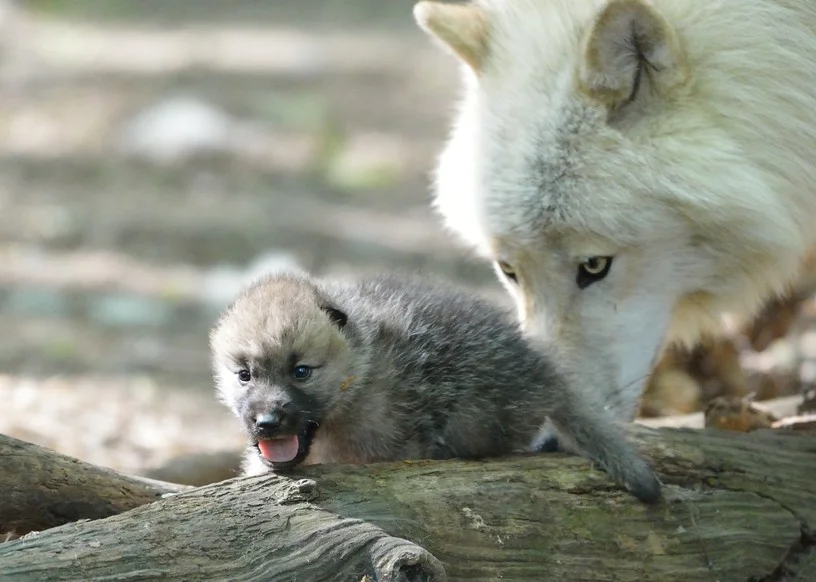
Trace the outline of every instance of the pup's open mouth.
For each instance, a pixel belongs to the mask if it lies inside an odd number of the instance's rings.
[[[270,439],[260,440],[258,443],[258,447],[262,456],[269,461],[275,463],[288,463],[292,461],[297,457],[300,447],[300,438],[296,435],[287,435]]]
[[[269,463],[276,469],[284,469],[293,467],[301,463],[308,455],[314,429],[307,429],[298,434],[282,435],[258,440],[256,445],[262,458]]]

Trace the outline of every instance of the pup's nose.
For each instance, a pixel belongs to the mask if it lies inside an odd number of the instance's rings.
[[[280,428],[284,415],[283,411],[274,411],[260,414],[256,417],[255,424],[259,430],[268,431],[274,431]]]

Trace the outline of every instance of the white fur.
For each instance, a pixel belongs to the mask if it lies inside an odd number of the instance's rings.
[[[488,51],[478,75],[464,66],[465,92],[450,139],[441,155],[436,176],[435,204],[450,228],[492,260],[505,260],[518,271],[520,287],[507,282],[531,333],[547,335],[569,350],[579,382],[602,393],[621,418],[632,419],[650,367],[666,340],[694,343],[701,333],[719,330],[722,311],[749,318],[766,298],[782,291],[797,275],[804,255],[816,242],[816,3],[806,0],[653,0],[651,4],[676,32],[690,70],[691,82],[671,97],[637,110],[616,126],[608,124],[605,110],[582,94],[575,84],[583,37],[605,0],[480,0],[490,25]],[[615,255],[609,277],[581,291],[574,282],[578,263],[592,255]]]

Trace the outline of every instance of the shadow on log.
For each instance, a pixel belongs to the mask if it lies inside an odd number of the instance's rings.
[[[160,499],[163,494],[185,491],[191,487],[142,478],[123,475],[109,469],[92,465],[38,446],[0,434],[0,542],[4,536],[15,537],[33,531],[42,530],[83,519],[96,519],[111,516]]]
[[[665,502],[653,508],[641,504],[581,458],[551,454],[508,458],[482,462],[426,461],[351,467],[311,467],[290,478],[275,476],[235,479],[172,496],[107,519],[65,525],[27,538],[0,545],[1,580],[153,580],[396,581],[489,580],[760,581],[816,579],[812,555],[814,543],[811,527],[816,521],[816,435],[768,431],[747,434],[633,427],[632,433],[655,464],[665,485]]]

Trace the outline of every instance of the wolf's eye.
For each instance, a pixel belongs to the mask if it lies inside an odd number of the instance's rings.
[[[587,260],[579,264],[577,273],[576,282],[579,288],[583,289],[596,282],[605,278],[609,272],[614,258],[610,256],[594,256],[587,259]]]
[[[497,264],[504,276],[514,283],[518,283],[518,278],[516,273],[514,269],[506,262],[502,261],[498,261]]]
[[[238,380],[242,383],[246,383],[250,381],[251,379],[251,374],[249,370],[245,369],[241,369],[237,374]]]
[[[292,371],[292,375],[294,379],[299,380],[304,380],[310,377],[314,368],[304,365],[300,365],[295,367]]]

